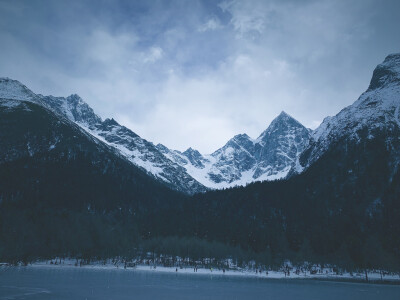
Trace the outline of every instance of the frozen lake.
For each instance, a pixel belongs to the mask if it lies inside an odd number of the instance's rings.
[[[247,278],[245,277],[164,273],[133,270],[121,270],[74,268],[21,268],[0,268],[0,299],[75,299],[175,299],[294,299],[298,300],[309,299],[360,299],[364,300],[373,299],[400,299],[400,285],[387,285],[339,282],[293,279],[288,280]]]

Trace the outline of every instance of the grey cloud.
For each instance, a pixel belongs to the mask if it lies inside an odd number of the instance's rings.
[[[114,117],[148,140],[181,150],[191,146],[207,153],[221,146],[235,134],[245,132],[255,138],[281,110],[285,110],[307,126],[314,127],[326,116],[337,113],[340,109],[354,101],[367,86],[374,67],[389,53],[400,51],[400,39],[397,32],[400,22],[396,12],[400,11],[400,2],[386,0],[322,1],[191,1],[190,5],[185,1],[4,1],[0,2],[0,36],[2,43],[0,51],[0,75],[18,79],[38,93],[60,95],[78,93],[103,117]]]

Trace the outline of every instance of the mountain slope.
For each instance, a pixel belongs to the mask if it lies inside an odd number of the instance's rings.
[[[308,143],[310,135],[310,131],[293,118],[284,112],[273,120],[268,128],[255,140],[251,139],[248,135],[243,134],[236,135],[221,148],[209,155],[202,155],[197,151],[190,148],[182,153],[178,151],[170,150],[161,144],[157,146],[163,154],[171,160],[184,167],[191,176],[204,185],[211,188],[224,188],[242,185],[257,181],[273,180],[285,178],[291,169],[295,168],[298,164],[298,157]]]
[[[301,155],[300,160],[302,167],[308,168],[324,154],[327,150],[336,145],[344,138],[353,142],[358,143],[362,137],[373,140],[377,135],[382,134],[385,130],[389,131],[389,136],[399,128],[400,124],[400,54],[393,54],[386,57],[383,63],[377,66],[373,74],[368,90],[362,94],[355,103],[345,108],[334,117],[327,117],[317,129],[312,133],[309,145]]]
[[[132,201],[140,198],[140,194],[144,196],[143,201],[151,201],[151,195],[157,195],[161,199],[164,194],[179,195],[131,164],[126,158],[113,148],[103,143],[66,118],[62,118],[51,111],[37,104],[26,101],[0,99],[0,168],[2,176],[0,185],[1,199],[5,202],[10,196],[14,200],[31,201],[36,195],[40,195],[41,199],[48,199],[56,205],[60,205],[59,200],[67,197],[63,192],[71,195],[70,200],[79,203],[80,208],[85,207],[93,200],[97,207],[100,202],[104,201],[114,206],[120,201]],[[127,192],[125,196],[112,194],[118,194],[123,191]],[[95,185],[85,185],[89,181]],[[107,177],[111,182],[106,182]],[[105,185],[100,185],[100,180]],[[49,175],[55,175],[56,179]],[[52,191],[49,195],[46,191]],[[49,180],[45,182],[42,178]]]
[[[183,194],[172,190],[131,163],[115,149],[105,144],[68,119],[56,114],[42,106],[28,101],[0,99],[0,260],[14,261],[54,255],[54,254],[87,256],[93,253],[105,255],[118,255],[133,248],[135,240],[142,236],[151,236],[165,231],[174,224],[175,219],[168,219],[187,197]],[[150,225],[156,217],[159,222],[157,226]]]
[[[301,173],[283,181],[256,183],[243,187],[221,191],[215,191],[196,196],[198,210],[193,219],[197,220],[195,232],[196,236],[222,240],[233,245],[238,244],[252,248],[276,258],[292,256],[292,260],[330,262],[350,268],[376,269],[378,268],[400,270],[400,188],[400,127],[398,122],[400,99],[400,53],[387,56],[384,62],[375,69],[369,88],[354,104],[344,109],[335,116],[327,118],[316,131],[312,132],[312,140],[300,157],[300,162],[304,167]]]
[[[0,98],[32,101],[46,107],[61,116],[66,117],[77,124],[99,140],[115,148],[130,161],[160,180],[177,190],[190,194],[205,191],[209,188],[225,188],[240,185],[245,185],[251,182],[280,179],[286,177],[290,170],[297,167],[297,158],[308,142],[309,136],[309,131],[297,121],[283,112],[273,121],[267,130],[262,133],[258,139],[254,140],[245,134],[235,136],[222,147],[209,155],[202,155],[196,150],[190,148],[183,152],[171,150],[160,144],[156,146],[136,134],[129,129],[119,124],[113,119],[102,120],[78,95],[72,95],[66,98],[60,97],[36,95],[26,87],[17,81],[3,77],[0,81]]]
[[[256,157],[259,163],[255,172],[256,177],[269,171],[269,167],[274,166],[273,172],[283,177],[287,175],[291,168],[296,166],[298,157],[307,145],[310,137],[310,131],[296,120],[284,112],[282,112],[260,136],[257,140],[256,147]]]
[[[68,97],[59,97],[36,95],[23,85],[17,81],[6,78],[0,79],[0,98],[7,99],[25,100],[37,103],[51,110],[57,114],[65,117],[77,124],[102,142],[115,148],[132,163],[141,168],[156,178],[163,181],[172,188],[189,194],[206,191],[205,187],[188,175],[184,168],[166,158],[154,145],[139,136],[127,128],[119,124],[114,120],[107,119],[102,121],[100,117],[96,115],[91,107],[87,104],[77,95],[72,95]]]

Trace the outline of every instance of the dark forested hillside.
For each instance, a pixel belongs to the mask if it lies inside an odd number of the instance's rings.
[[[117,254],[124,249],[133,248],[133,243],[141,234],[138,229],[146,230],[148,236],[154,234],[148,230],[149,226],[157,233],[162,234],[163,227],[157,227],[151,220],[154,213],[161,220],[164,215],[172,215],[171,203],[179,208],[184,198],[182,194],[169,189],[126,161],[110,148],[98,142],[75,125],[40,106],[29,102],[8,102],[8,106],[0,106],[0,254],[3,259],[28,259],[56,254],[66,254],[75,255],[85,253],[93,255]]]
[[[345,140],[341,140],[304,173],[285,181],[270,182],[252,184],[246,187],[214,192],[196,196],[197,203],[195,232],[199,236],[220,240],[232,244],[237,244],[263,252],[273,259],[287,258],[313,261],[342,263],[359,267],[377,267],[383,265],[387,268],[394,267],[399,268],[400,249],[399,244],[400,225],[399,216],[400,199],[399,195],[400,177],[398,170],[393,171],[390,158],[393,154],[394,149],[399,149],[399,140],[395,138],[388,141],[388,137],[399,134],[397,127],[396,133],[384,131],[375,131],[375,139],[361,139],[360,144]]]

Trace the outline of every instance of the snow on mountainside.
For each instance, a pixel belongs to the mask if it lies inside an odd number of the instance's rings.
[[[184,168],[168,159],[151,143],[142,138],[127,128],[119,124],[114,120],[107,119],[103,121],[100,117],[95,114],[92,108],[88,105],[77,95],[72,95],[66,98],[62,97],[44,96],[35,94],[19,82],[8,78],[0,78],[0,99],[9,99],[6,101],[2,101],[2,105],[17,105],[11,100],[23,100],[33,102],[41,105],[51,110],[57,114],[67,118],[101,141],[116,149],[132,163],[142,168],[152,175],[178,190],[188,193],[203,192],[206,188],[189,175]]]
[[[306,128],[287,114],[283,112],[273,121],[268,129],[262,133],[258,139],[254,140],[245,134],[238,135],[228,141],[226,145],[209,155],[202,155],[196,150],[190,148],[183,152],[173,151],[162,145],[155,146],[112,119],[102,120],[77,94],[66,97],[43,96],[35,94],[19,82],[8,78],[1,78],[0,83],[0,98],[31,101],[42,105],[56,113],[65,117],[77,124],[99,140],[115,148],[130,161],[178,190],[188,193],[202,192],[209,188],[224,188],[239,185],[245,185],[251,182],[284,178],[296,163],[299,154],[308,142],[310,132]]]
[[[245,185],[252,182],[259,181],[280,179],[286,177],[290,170],[296,166],[298,158],[300,154],[308,143],[310,135],[310,131],[293,118],[283,111],[260,136],[255,140],[251,139],[248,135],[244,134],[236,135],[221,148],[209,155],[202,155],[197,151],[190,148],[183,153],[175,150],[170,150],[161,144],[157,146],[168,158],[184,167],[191,176],[204,185],[211,188],[225,188],[240,185]]]
[[[21,100],[35,102],[72,121],[99,140],[116,149],[131,162],[178,190],[188,193],[202,192],[209,188],[225,188],[257,181],[281,179],[291,174],[303,172],[336,144],[340,144],[343,139],[357,143],[364,137],[371,141],[375,135],[383,136],[390,135],[397,139],[396,132],[400,131],[400,53],[387,56],[383,63],[375,68],[368,90],[353,104],[345,108],[333,117],[327,117],[315,131],[311,131],[283,111],[255,141],[246,134],[236,135],[221,148],[208,155],[203,155],[196,150],[190,148],[183,152],[169,149],[162,144],[154,145],[112,119],[103,120],[77,95],[72,95],[67,98],[37,95],[17,81],[6,78],[0,78],[0,96],[2,108],[6,110],[19,105],[15,100]],[[394,141],[387,138],[387,143]],[[394,160],[397,154],[393,152]]]
[[[15,80],[10,79],[6,77],[7,78],[0,78],[0,98],[14,100],[20,100],[31,101],[36,98],[36,95],[25,86],[23,85],[19,82]]]
[[[400,53],[388,55],[383,63],[379,64],[375,69],[368,89],[359,98],[356,102],[340,111],[336,116],[325,118],[321,125],[312,133],[310,143],[300,158],[301,167],[307,168],[322,156],[330,147],[333,143],[337,142],[342,138],[348,138],[356,142],[360,139],[359,134],[362,130],[368,130],[368,138],[373,140],[374,134],[377,130],[393,126],[400,128]]]

